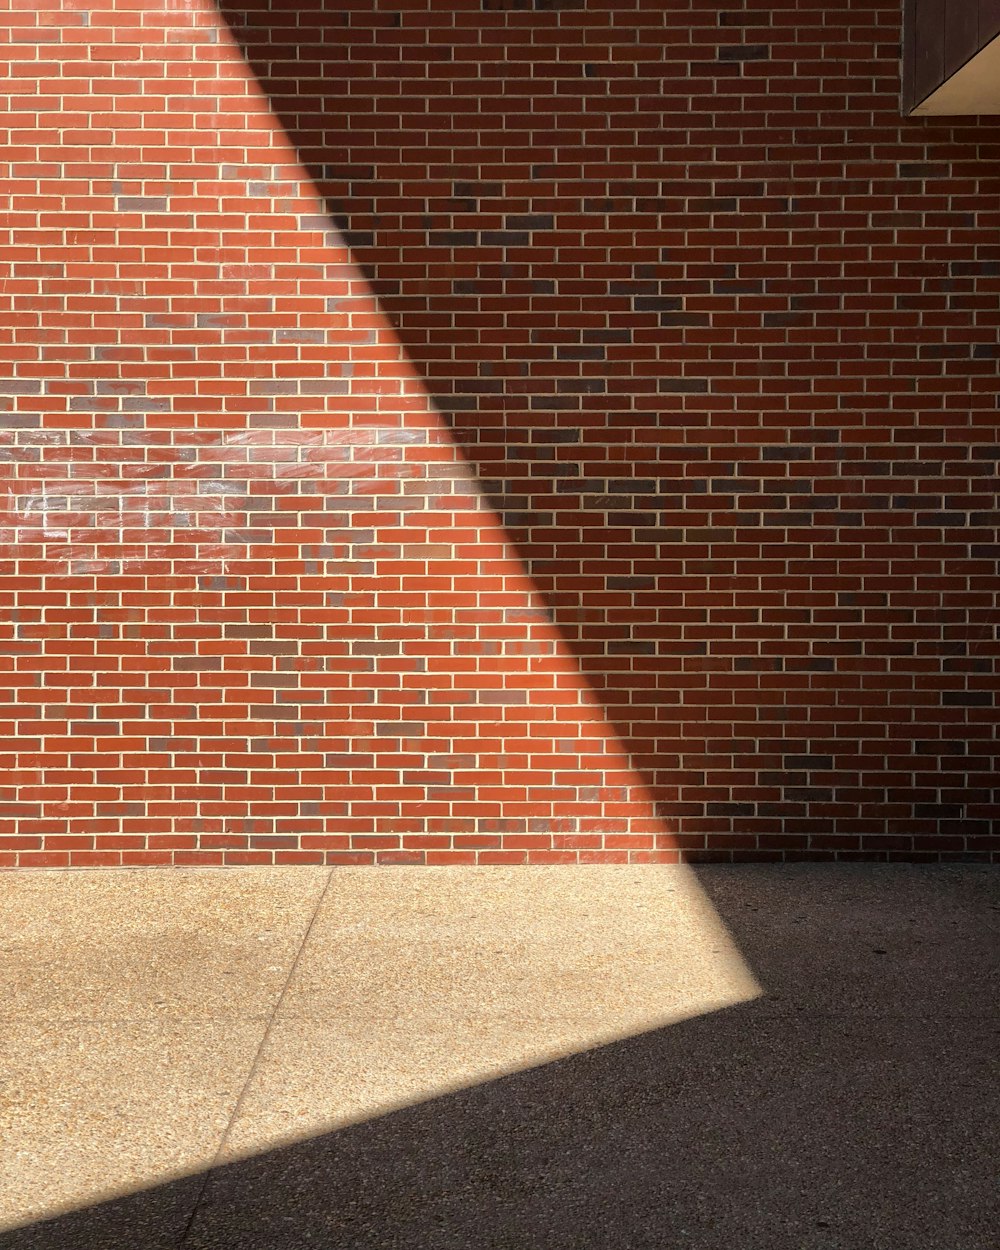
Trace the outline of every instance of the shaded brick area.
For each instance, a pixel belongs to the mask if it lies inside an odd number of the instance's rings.
[[[900,118],[898,5],[857,3],[838,9],[645,3],[352,3],[194,6],[105,2],[26,12],[4,5],[7,112],[3,410],[0,414],[4,732],[0,864],[490,861],[606,859],[996,857],[997,362],[1000,357],[1000,131],[993,120]]]

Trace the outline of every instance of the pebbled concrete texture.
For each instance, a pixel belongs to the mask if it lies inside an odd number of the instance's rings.
[[[153,1178],[165,1180],[212,1166],[263,1036],[264,1022],[225,1021],[112,1021],[105,1023],[58,1020],[3,1022],[2,1035],[0,1122],[3,1162],[0,1172],[0,1206],[7,1222],[33,1220],[146,1185]]]
[[[141,871],[44,871],[0,875],[0,1019],[64,1020],[269,1018],[330,876],[328,870],[282,867],[259,872],[236,870],[221,874],[203,870]]]
[[[472,870],[449,867],[420,872],[343,869],[332,878],[226,1142],[223,1158],[231,1158],[385,1113],[389,1110],[758,996],[759,989],[690,871],[646,872],[615,866],[565,872],[559,867]]]
[[[410,869],[112,874],[79,895],[90,922],[49,913],[62,963],[73,963],[73,935],[103,954],[77,952],[85,977],[32,978],[7,918],[16,915],[19,934],[44,934],[49,902],[38,878],[0,877],[3,948],[21,952],[0,971],[15,988],[0,1022],[0,1129],[8,1188],[0,1192],[2,1250],[89,1250],[126,1245],[141,1250],[291,1250],[295,1247],[603,1247],[792,1250],[994,1250],[1000,1218],[996,1180],[1000,1143],[1000,874],[982,866],[743,865],[702,868]],[[58,906],[74,910],[74,886],[90,874],[47,874]],[[174,958],[159,959],[156,934],[167,934]]]
[[[0,1229],[212,1166],[329,875],[327,871],[283,867],[261,875],[250,872],[48,872],[0,875],[0,1136],[4,1145],[0,1181]]]

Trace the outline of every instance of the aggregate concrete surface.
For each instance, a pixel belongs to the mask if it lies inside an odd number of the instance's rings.
[[[0,874],[0,1250],[389,1250],[620,1248],[624,1250],[996,1250],[1000,1225],[1000,873],[984,865],[777,865],[773,866],[167,870]]]

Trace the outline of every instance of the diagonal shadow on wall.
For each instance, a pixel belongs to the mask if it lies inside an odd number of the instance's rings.
[[[780,250],[817,225],[799,210],[796,162],[774,162],[768,146],[775,103],[768,64],[773,9],[674,15],[658,4],[507,3],[417,6],[226,0],[219,7],[340,232],[462,449],[577,661],[683,850],[699,856],[859,853],[912,855],[915,836],[939,836],[927,854],[990,854],[985,763],[991,752],[986,712],[954,713],[990,697],[964,685],[990,670],[993,626],[974,612],[956,624],[932,595],[914,609],[905,591],[898,604],[864,571],[863,544],[891,542],[881,518],[923,498],[919,413],[883,412],[878,381],[860,380],[805,344],[827,314],[839,325],[844,274],[816,281],[810,247],[771,286],[760,276],[767,245]],[[875,12],[858,5],[851,15],[859,55],[893,56]],[[887,393],[908,337],[887,328],[870,355],[885,359]],[[914,646],[948,691],[933,705],[914,689]],[[870,420],[902,424],[895,463],[863,433]],[[716,125],[730,122],[739,110],[738,160],[711,146]],[[886,94],[876,102],[888,124],[899,124],[894,59],[885,63]],[[832,78],[816,98],[816,126],[843,105],[841,86]],[[872,265],[895,240],[872,224],[865,246]],[[926,489],[958,496],[973,484],[936,478]],[[795,159],[808,163],[823,156],[803,137]],[[852,550],[841,543],[860,526],[872,527]]]
[[[657,1250],[676,1245],[701,1250],[923,1249],[989,1250],[996,1229],[995,1159],[999,1148],[995,1059],[997,1042],[996,884],[988,869],[898,869],[891,882],[868,870],[841,867],[817,875],[786,867],[778,878],[747,868],[699,873],[713,903],[770,992],[764,998],[426,1102],[373,1120],[4,1235],[2,1250],[296,1250],[307,1245],[340,1250],[512,1250],[523,1247]]]

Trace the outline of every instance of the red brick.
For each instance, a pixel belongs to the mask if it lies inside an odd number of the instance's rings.
[[[0,864],[539,863],[1000,857],[996,733],[997,385],[1000,333],[994,118],[925,123],[899,116],[897,2],[853,0],[832,24],[815,9],[747,3],[731,25],[711,6],[690,6],[664,27],[662,4],[636,0],[624,29],[613,0],[522,7],[501,21],[490,5],[407,5],[405,21],[333,0],[250,7],[226,30],[163,1],[111,0],[88,27],[68,8],[15,24],[5,48],[13,118],[4,158],[10,211],[0,247],[5,276],[0,611]],[[408,65],[406,110],[398,95],[398,65]]]

